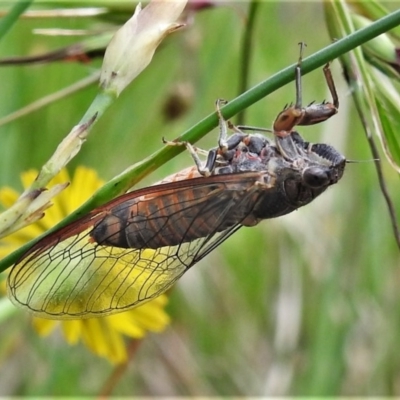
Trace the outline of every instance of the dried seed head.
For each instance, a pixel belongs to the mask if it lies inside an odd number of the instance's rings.
[[[140,3],[136,8],[134,15],[119,29],[111,40],[106,50],[102,70],[100,81],[101,86],[104,90],[115,92],[118,96],[132,80],[136,78],[147,66],[150,62],[156,49],[161,42],[167,35],[183,26],[182,24],[175,22],[182,12],[186,4],[187,0],[152,0],[143,10]]]

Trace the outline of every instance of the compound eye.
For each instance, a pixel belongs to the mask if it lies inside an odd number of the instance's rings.
[[[308,186],[312,188],[318,188],[322,187],[327,186],[330,184],[330,176],[327,171],[318,167],[311,167],[306,169],[303,173],[303,182]]]

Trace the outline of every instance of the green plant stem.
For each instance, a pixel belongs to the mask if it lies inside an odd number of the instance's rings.
[[[376,96],[363,54],[360,49],[356,49],[351,55],[345,55],[341,57],[341,61],[345,76],[351,91],[355,106],[364,129],[366,136],[372,155],[375,160],[379,160],[379,153],[369,125],[365,115],[372,115],[373,129],[380,136],[382,143],[384,149],[388,147],[385,136],[383,132],[379,133],[382,129],[379,123],[380,119],[376,101]],[[397,221],[396,210],[387,187],[380,161],[376,161],[375,166],[380,187],[384,200],[386,203],[396,243],[400,250],[400,230]],[[354,27],[349,16],[349,12],[345,3],[337,2],[332,2],[331,11],[337,17],[336,25],[341,25],[344,34],[354,31]],[[389,151],[385,151],[388,160],[397,171],[397,164],[392,157]],[[331,24],[331,30],[335,29],[334,24]]]
[[[7,15],[0,19],[0,41],[12,27],[16,22],[21,14],[33,3],[33,0],[19,0],[11,9]]]
[[[94,125],[109,107],[115,102],[116,98],[115,94],[110,92],[100,91],[84,115],[79,123],[79,125],[88,123],[96,114],[96,118],[91,127],[91,129]]]
[[[397,221],[396,209],[394,205],[387,187],[381,163],[379,160],[380,158],[376,143],[371,132],[368,124],[365,118],[366,113],[362,105],[363,103],[358,90],[354,90],[353,94],[353,98],[357,111],[365,132],[371,151],[372,155],[375,160],[375,166],[377,174],[379,185],[383,196],[386,203],[392,227],[395,240],[397,245],[400,251],[400,231],[398,226]]]
[[[86,202],[73,213],[43,235],[21,247],[0,261],[0,273],[19,259],[26,250],[43,237],[59,228],[68,224],[102,204],[127,190],[153,171],[184,150],[184,146],[166,146],[142,161],[134,165],[110,181],[101,188]],[[400,9],[362,29],[361,29],[302,60],[302,75],[323,66],[328,62],[355,48],[400,24]],[[297,64],[293,64],[286,68],[237,97],[221,109],[223,116],[228,119],[243,109],[253,104],[284,85],[294,80],[294,69]],[[218,119],[216,113],[212,113],[178,137],[177,140],[182,141],[196,142],[212,129],[218,125]]]
[[[0,127],[38,110],[65,98],[81,90],[98,82],[100,75],[100,71],[95,71],[90,75],[80,80],[69,86],[51,94],[43,97],[35,101],[4,117],[0,118]]]
[[[257,0],[252,0],[249,6],[248,16],[243,37],[240,60],[239,87],[238,93],[243,93],[247,89],[248,85],[249,75],[249,71],[251,63],[251,59],[252,51],[254,47],[252,43],[256,17],[258,8],[261,3]],[[245,108],[238,113],[237,118],[237,125],[245,125]]]

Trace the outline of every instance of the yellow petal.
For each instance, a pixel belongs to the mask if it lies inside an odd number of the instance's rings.
[[[125,343],[122,336],[116,331],[111,328],[108,332],[108,345],[106,349],[106,353],[104,355],[109,361],[115,364],[125,362],[127,359],[127,355],[126,350]]]
[[[145,330],[141,327],[136,318],[134,310],[133,310],[118,314],[117,314],[106,317],[106,318],[111,330],[117,331],[122,334],[135,338],[142,338],[145,334]]]
[[[148,330],[159,332],[165,329],[166,325],[170,322],[170,318],[163,308],[167,301],[167,297],[163,295],[142,306],[137,308],[131,311],[135,311],[134,317],[137,324]]]
[[[70,321],[65,321],[61,323],[62,329],[67,342],[71,345],[77,344],[81,335],[83,326],[82,321],[78,320],[68,320]]]
[[[31,169],[27,171],[26,171],[21,174],[21,181],[23,185],[24,188],[28,188],[34,181],[36,178],[38,174],[37,170]]]
[[[9,187],[5,187],[0,190],[0,202],[6,209],[14,204],[18,197],[18,195],[16,191]]]
[[[57,321],[38,318],[34,317],[32,321],[33,326],[37,333],[41,336],[47,336],[57,327],[58,323]]]
[[[73,178],[73,184],[70,188],[68,192],[68,201],[65,205],[65,209],[68,210],[68,214],[75,210],[87,200],[99,187],[103,185],[103,181],[99,178],[97,174],[94,170],[83,167],[78,167],[75,171]]]
[[[82,339],[87,346],[94,352],[99,355],[104,356],[107,352],[107,346],[108,340],[104,333],[103,324],[101,319],[92,318],[82,321],[83,326],[82,333]]]

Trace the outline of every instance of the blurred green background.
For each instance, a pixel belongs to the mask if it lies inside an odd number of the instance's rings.
[[[167,396],[400,395],[400,284],[399,255],[373,162],[349,164],[342,180],[310,205],[282,218],[264,222],[254,228],[243,228],[184,276],[171,292],[168,310],[172,318],[171,326],[163,333],[151,335],[145,339],[112,391],[114,395]],[[152,63],[122,95],[95,127],[80,153],[69,165],[71,172],[78,165],[90,166],[107,180],[162,147],[161,138],[172,139],[213,111],[216,98],[230,99],[238,95],[241,45],[249,3],[242,1],[225,3],[191,15],[186,28],[170,36],[158,50]],[[96,395],[114,371],[114,366],[92,354],[83,346],[70,347],[56,334],[46,339],[39,338],[31,328],[29,315],[19,311],[0,324],[0,395]],[[330,43],[321,2],[266,2],[258,6],[250,63],[250,87],[298,59],[298,42],[305,41],[308,55]],[[30,115],[0,127],[0,183],[21,190],[20,173],[30,168],[39,168],[49,157],[62,139],[81,118],[98,90],[94,85]],[[1,93],[0,116],[4,116],[44,96],[68,86],[99,68],[101,60],[85,64],[63,62],[25,66],[5,66],[0,68]],[[340,99],[340,113],[323,124],[299,129],[307,141],[330,143],[349,159],[368,160],[372,158],[337,60],[332,67]],[[72,43],[77,38],[34,36],[31,29],[60,27],[71,29],[103,27],[106,22],[100,18],[20,20],[0,44],[0,56],[39,54]],[[286,103],[294,101],[294,84],[290,84],[247,110],[246,121],[248,125],[271,127],[273,120]],[[322,71],[315,71],[304,78],[303,97],[305,103],[329,99]],[[190,155],[183,153],[145,179],[143,187],[192,164]],[[398,177],[383,157],[382,164],[394,203],[400,213]],[[217,130],[197,144],[206,149],[216,145]],[[182,102],[179,118],[173,118],[166,104]]]

